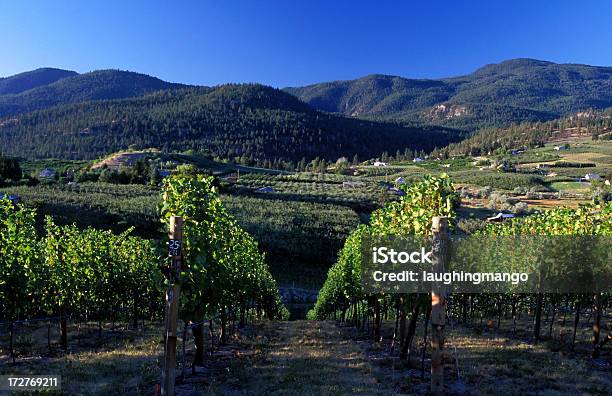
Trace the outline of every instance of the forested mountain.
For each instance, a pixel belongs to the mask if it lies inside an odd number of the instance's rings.
[[[458,140],[461,136],[454,130],[437,127],[407,127],[392,123],[384,123],[326,114],[315,110],[295,97],[280,90],[260,85],[237,85],[233,84],[210,88],[190,88],[160,91],[141,97],[116,100],[100,100],[59,106],[0,119],[0,152],[27,157],[43,157],[92,159],[132,146],[136,148],[158,147],[166,151],[201,150],[215,157],[252,164],[269,165],[273,162],[308,160],[320,157],[331,161],[344,156],[366,159],[380,155],[384,151],[394,152],[405,148],[430,150]],[[110,89],[116,85],[101,84],[100,87]],[[105,72],[92,75],[106,76]],[[89,93],[80,98],[91,97]],[[70,83],[70,79],[59,82]]]
[[[0,96],[0,117],[7,116],[50,107],[57,105],[82,102],[91,100],[118,99],[139,96],[161,90],[187,87],[185,85],[169,83],[148,75],[131,72],[115,70],[101,70],[59,79],[51,84],[43,85],[15,94]],[[16,75],[8,79],[16,78]]]
[[[612,107],[612,68],[570,64],[560,64],[528,59],[515,59],[498,64],[488,65],[466,76],[435,80],[417,80],[391,76],[371,75],[357,80],[323,83],[301,88],[288,88],[283,91],[259,85],[227,85],[211,88],[169,83],[147,75],[117,70],[103,70],[82,74],[56,69],[40,69],[0,80],[0,152],[29,157],[49,157],[90,159],[133,146],[137,148],[157,147],[169,151],[197,150],[222,159],[250,164],[279,166],[279,163],[319,157],[334,160],[341,156],[369,158],[407,148],[427,151],[446,146],[464,136],[458,130],[487,129],[463,144],[453,146],[455,151],[473,150],[476,144],[482,144],[480,151],[499,146],[501,141],[514,144],[517,140],[507,127],[514,123],[541,122],[566,117],[579,111]],[[530,143],[537,134],[523,134]],[[413,125],[440,125],[423,127]]]
[[[612,139],[612,108],[601,111],[594,111],[580,112],[570,116],[544,122],[525,122],[505,127],[483,129],[464,140],[450,145],[432,154],[436,156],[447,157],[461,155],[470,155],[474,156],[485,155],[498,149],[507,150],[517,149],[525,147],[536,147],[552,141],[567,141],[573,138],[588,137],[595,139]]]
[[[79,74],[73,71],[51,68],[40,68],[35,70],[22,73],[4,78],[0,78],[0,95],[16,94],[35,88],[53,83],[61,79],[78,75]]]
[[[515,59],[496,64],[487,65],[466,76],[434,80],[421,80],[382,75],[371,75],[355,80],[330,82],[301,87],[284,89],[320,110],[358,117],[411,120],[416,122],[440,124],[472,129],[490,126],[507,125],[514,122],[548,120],[586,109],[602,109],[612,106],[612,67],[602,67],[572,64],[560,64],[530,59]]]

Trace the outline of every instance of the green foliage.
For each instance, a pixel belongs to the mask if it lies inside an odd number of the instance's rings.
[[[287,275],[289,268],[292,273],[301,271],[299,266],[327,268],[332,265],[347,236],[360,222],[357,214],[349,208],[328,203],[308,202],[262,197],[223,195],[221,199],[230,212],[236,217],[240,226],[254,236],[260,247],[266,254],[277,280],[279,275]]]
[[[72,313],[96,312],[99,317],[108,317],[121,308],[131,307],[137,311],[143,303],[158,305],[161,298],[160,287],[162,283],[160,278],[158,254],[152,242],[129,235],[130,230],[118,235],[108,231],[102,231],[91,228],[80,230],[75,226],[65,226],[61,227],[54,225],[51,219],[47,217],[46,234],[43,244],[43,253],[45,257],[45,266],[44,273],[47,278],[43,294],[47,299],[47,310],[52,312],[55,306],[69,307]]]
[[[370,224],[359,226],[348,238],[339,255],[337,263],[329,270],[328,277],[320,292],[315,308],[309,315],[320,319],[328,318],[338,312],[345,312],[350,307],[356,308],[360,302],[368,303],[371,298],[388,298],[384,296],[365,296],[361,290],[362,239],[369,236],[399,236],[412,234],[423,235],[428,233],[432,216],[443,216],[454,217],[453,208],[456,198],[451,184],[447,177],[429,178],[406,189],[407,195],[397,202],[392,202],[372,214]],[[515,219],[505,223],[479,223],[461,224],[461,231],[469,233],[507,235],[612,235],[612,204],[608,203],[604,205],[583,205],[576,209],[566,208],[558,208]],[[495,246],[489,246],[492,255],[499,254]]]
[[[490,223],[485,231],[486,233],[500,235],[612,235],[612,204],[608,203],[603,205],[582,205],[575,209],[569,208],[557,208],[536,213],[530,216],[514,219],[510,222],[506,223]]]
[[[560,158],[555,152],[545,153],[538,157],[531,155],[528,151],[517,156],[510,156],[510,150],[526,147],[531,148],[541,146],[555,137],[562,134],[579,132],[587,136],[597,136],[602,133],[606,133],[612,131],[612,118],[610,118],[610,109],[601,112],[591,111],[588,117],[566,117],[544,122],[527,122],[523,120],[519,123],[510,126],[484,129],[475,133],[468,138],[460,142],[452,144],[433,154],[444,156],[470,155],[475,156],[493,154],[504,154],[522,163],[527,162],[538,162],[554,160]]]
[[[44,227],[42,218],[47,215],[52,216],[56,224],[63,225],[77,224],[81,228],[92,227],[110,229],[117,233],[123,232],[131,227],[135,227],[134,234],[149,238],[161,238],[157,207],[159,200],[159,190],[150,186],[138,185],[121,185],[102,183],[87,183],[70,185],[61,183],[41,184],[34,186],[22,186],[12,187],[6,191],[18,195],[24,204],[37,210],[39,220],[37,225],[40,230]]]
[[[275,191],[265,194],[266,197],[292,201],[301,201],[331,204],[347,206],[362,211],[371,211],[378,206],[381,195],[388,199],[393,197],[387,197],[387,188],[375,182],[362,179],[332,174],[297,173],[288,175],[273,175],[253,174],[242,176],[232,188],[227,191],[238,194],[252,194],[252,191],[262,187],[270,187]],[[357,183],[351,185],[352,181]],[[264,196],[262,193],[257,195]]]
[[[0,319],[14,319],[62,312],[78,317],[87,314],[88,318],[137,317],[139,310],[147,308],[156,313],[162,300],[160,287],[163,283],[159,269],[159,253],[154,242],[131,236],[132,228],[120,234],[90,228],[80,229],[74,225],[57,226],[48,216],[45,221],[43,238],[36,235],[36,211],[19,205],[14,206],[7,198],[0,202],[0,299],[9,302],[0,308]],[[178,175],[164,181],[164,222],[172,213],[185,217],[185,240],[186,264],[181,279],[184,287],[182,314],[191,319],[228,309],[254,307],[265,312],[270,317],[285,318],[289,314],[281,303],[276,284],[254,239],[240,228],[235,220],[224,207],[212,186],[213,178],[204,176]],[[127,309],[133,313],[123,314]]]
[[[88,172],[79,174],[79,181],[85,181],[93,179],[104,183],[123,184],[148,184],[157,185],[160,179],[158,175],[157,170],[154,164],[150,164],[144,159],[140,159],[133,165],[135,166],[124,167],[118,170],[107,168],[102,170],[99,174],[92,172]]]
[[[22,178],[22,173],[19,161],[15,158],[6,157],[0,154],[0,184],[3,178],[5,180],[9,180],[17,181]]]
[[[260,249],[265,252],[276,280],[288,282],[299,279],[296,274],[303,270],[308,272],[308,282],[315,278],[317,288],[324,279],[324,272],[334,261],[347,236],[359,223],[359,217],[351,207],[375,207],[377,196],[373,191],[366,194],[354,189],[343,189],[341,182],[334,181],[335,175],[322,175],[300,174],[285,180],[280,177],[257,179],[249,179],[241,175],[240,181],[254,183],[252,189],[272,182],[279,193],[272,196],[255,194],[222,194],[220,198],[227,209],[237,220],[240,226],[251,234],[258,242]],[[57,225],[77,224],[78,228],[94,227],[112,230],[118,234],[134,226],[134,235],[156,239],[165,237],[160,224],[157,209],[160,197],[159,188],[141,185],[123,185],[85,182],[72,185],[59,183],[12,187],[3,192],[18,195],[24,204],[37,210],[37,229],[44,229],[43,217],[47,215],[52,216]],[[315,275],[310,273],[311,268],[316,271]],[[290,261],[291,271],[286,269]]]
[[[540,191],[546,191],[548,190],[542,178],[533,174],[513,173],[509,173],[493,171],[469,171],[459,172],[453,175],[454,180],[458,182],[479,186],[489,186],[497,190],[513,190],[518,187],[523,188],[534,188]]]
[[[181,272],[180,281],[182,287],[180,312],[186,320],[201,320],[204,316],[253,305],[266,312],[268,318],[282,317],[284,310],[275,281],[270,274],[264,256],[259,252],[257,244],[253,238],[239,227],[236,220],[223,205],[213,185],[214,178],[202,175],[177,174],[164,180],[163,191],[162,221],[168,226],[171,215],[182,216],[184,221],[183,235],[184,257],[184,267]]]
[[[384,208],[373,213],[371,219],[370,224],[376,235],[423,235],[428,233],[432,217],[437,216],[446,216],[450,218],[454,218],[454,208],[459,200],[454,191],[454,187],[448,176],[444,174],[439,177],[425,176],[421,181],[410,186],[402,185],[401,187],[407,194],[398,201],[387,204]]]
[[[509,268],[519,268],[544,273],[540,279],[549,286],[558,287],[563,291],[586,284],[594,291],[606,284],[604,280],[610,274],[610,262],[605,258],[609,256],[610,248],[609,238],[591,238],[595,236],[608,237],[612,235],[612,202],[604,205],[587,204],[574,209],[561,207],[536,213],[530,216],[515,219],[505,223],[490,223],[476,234],[487,236],[480,241],[485,241],[489,239],[487,235],[506,236],[519,236],[507,238],[500,237],[498,243],[485,243],[474,240],[477,246],[472,246],[470,251],[477,256],[467,260],[471,263],[483,263],[488,268],[503,271],[502,266]],[[499,257],[505,257],[500,264]],[[575,299],[577,295],[567,297]],[[520,247],[513,246],[520,242]]]
[[[6,198],[0,200],[0,302],[0,318],[14,318],[23,317],[31,307],[32,299],[36,292],[39,280],[35,276],[39,271],[41,257],[40,246],[36,236],[34,211],[25,208],[21,206],[14,207],[13,203]]]
[[[35,211],[19,205],[15,207],[7,200],[1,200],[0,206],[0,298],[7,303],[0,306],[0,318],[5,319],[17,319],[63,312],[78,317],[88,316],[93,317],[121,317],[120,312],[128,309],[137,316],[140,309],[159,306],[161,300],[159,262],[155,246],[151,241],[129,235],[130,231],[117,235],[110,232],[89,228],[81,230],[74,226],[56,226],[50,218],[46,218],[45,235],[38,238],[35,229]]]
[[[439,177],[425,176],[423,180],[408,187],[402,186],[407,194],[396,202],[392,202],[372,214],[369,225],[361,225],[348,237],[344,246],[339,254],[338,260],[328,272],[328,277],[319,294],[313,315],[320,319],[328,317],[337,310],[342,309],[346,310],[349,304],[354,304],[365,297],[361,288],[362,248],[362,241],[365,236],[386,236],[427,235],[430,231],[432,216],[446,216],[452,219],[455,215],[454,208],[457,202],[457,197],[454,192],[454,188],[448,176],[443,175]]]

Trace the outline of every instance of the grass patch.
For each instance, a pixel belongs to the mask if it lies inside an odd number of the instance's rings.
[[[554,182],[550,184],[551,188],[556,191],[584,191],[590,188],[590,183],[577,182],[561,181],[559,182]]]

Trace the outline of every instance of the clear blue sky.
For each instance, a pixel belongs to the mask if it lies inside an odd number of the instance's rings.
[[[208,85],[230,82],[259,82],[275,86],[292,86],[338,79],[350,79],[373,73],[380,73],[419,78],[433,78],[466,74],[483,65],[517,57],[529,57],[560,62],[612,65],[612,1],[383,1],[290,0],[282,1],[139,1],[34,1],[0,0],[0,77],[45,66],[64,68],[82,72],[105,68],[115,68],[143,72],[171,81]]]

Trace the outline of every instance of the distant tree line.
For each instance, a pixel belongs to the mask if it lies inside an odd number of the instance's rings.
[[[7,157],[0,154],[0,186],[6,180],[19,181],[22,177],[22,171],[19,162],[17,158]]]

